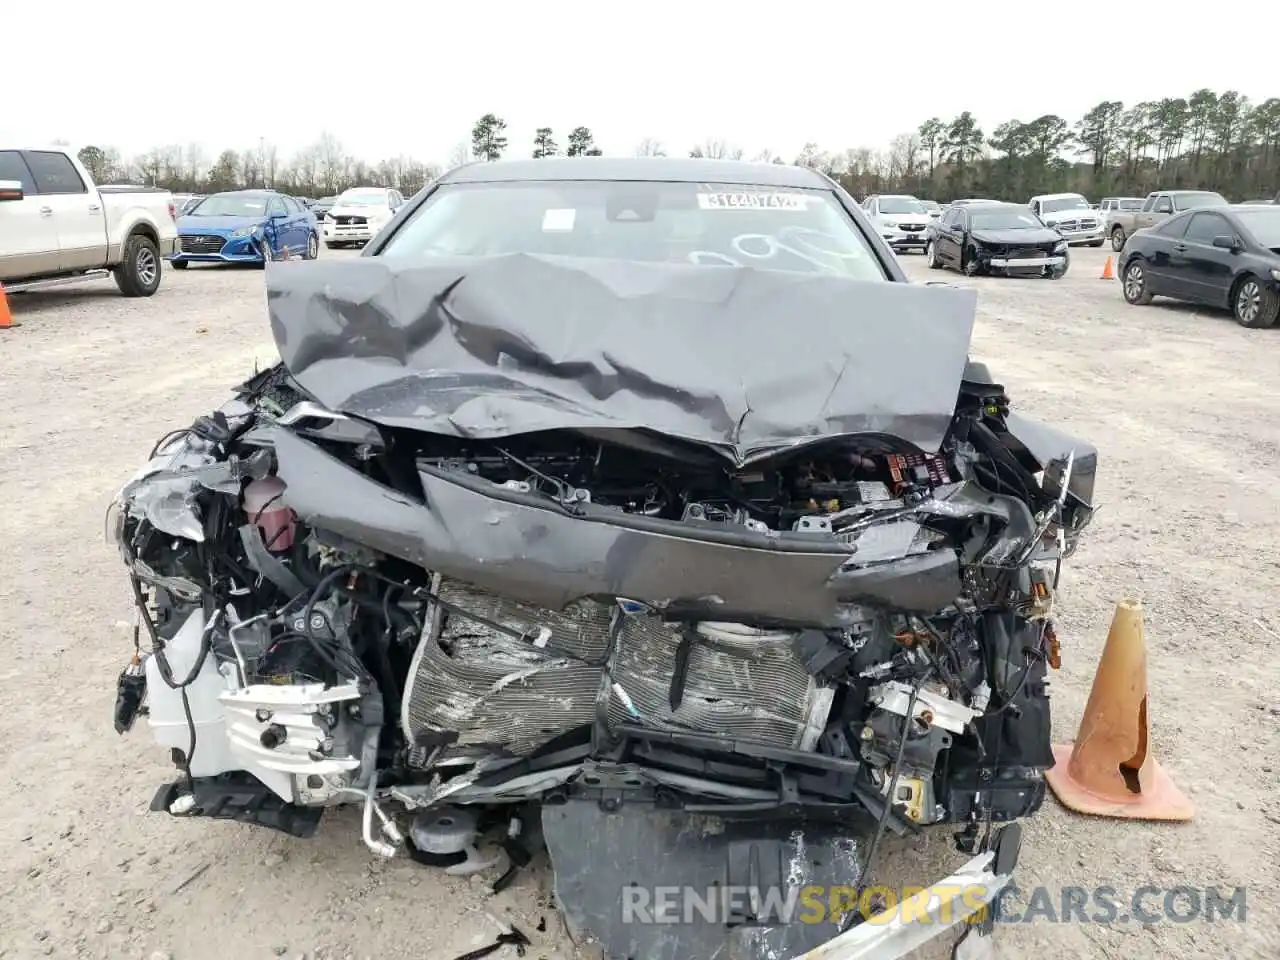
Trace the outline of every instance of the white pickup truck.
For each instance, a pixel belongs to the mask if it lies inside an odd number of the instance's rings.
[[[169,191],[143,187],[97,187],[74,153],[60,148],[14,149],[0,147],[0,283],[8,293],[113,275],[121,292],[128,297],[151,296],[160,286],[162,258],[175,252],[177,241],[174,206]]]

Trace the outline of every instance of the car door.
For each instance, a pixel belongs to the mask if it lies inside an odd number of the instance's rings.
[[[0,151],[0,181],[15,181],[22,185],[23,199],[0,201],[0,279],[12,280],[57,272],[59,260],[59,242],[56,224],[51,212],[42,214],[43,201],[35,192],[34,180],[19,151]]]
[[[1170,271],[1186,299],[1215,306],[1226,306],[1238,254],[1230,249],[1212,246],[1214,238],[1220,236],[1237,237],[1237,231],[1225,218],[1216,213],[1196,212],[1191,215],[1185,234],[1172,244]]]
[[[263,235],[268,239],[270,247],[274,254],[278,254],[289,246],[289,235],[290,225],[287,211],[282,197],[277,195],[269,197],[264,212],[269,221]]]
[[[23,159],[31,172],[40,201],[39,208],[42,214],[53,218],[58,235],[59,245],[58,271],[79,270],[101,267],[106,263],[107,234],[101,200],[96,191],[90,191],[68,156],[60,151],[23,151]]]
[[[1156,194],[1148,200],[1141,213],[1137,216],[1135,224],[1138,229],[1143,229],[1152,227],[1171,216],[1174,212],[1171,198],[1165,194]]]
[[[287,212],[289,226],[287,232],[289,250],[296,255],[301,255],[307,248],[310,229],[310,219],[305,209],[294,197],[281,197]]]
[[[951,266],[959,267],[964,233],[965,215],[963,208],[953,208],[939,221],[935,255],[939,262]]]
[[[1180,246],[1190,217],[1182,216],[1163,222],[1150,231],[1142,245],[1147,257],[1147,283],[1151,293],[1186,299],[1185,278],[1175,267],[1173,259],[1176,246]]]
[[[877,199],[874,195],[867,198],[863,205],[864,210],[868,218],[875,230],[879,233],[881,229],[879,218]]]

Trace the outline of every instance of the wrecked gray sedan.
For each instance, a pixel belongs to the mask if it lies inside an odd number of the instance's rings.
[[[822,945],[823,957],[895,956],[967,914],[959,903],[928,930],[876,911],[874,855],[882,834],[945,828],[972,858],[960,870],[968,913],[995,898],[1017,859],[1017,826],[993,829],[1039,809],[1051,760],[1046,669],[1058,659],[1052,614],[1059,569],[1092,515],[1095,450],[1012,412],[1004,389],[968,355],[976,294],[952,287],[912,285],[850,198],[827,178],[803,168],[708,161],[579,158],[473,164],[443,177],[403,209],[358,260],[271,265],[267,275],[269,320],[283,362],[250,378],[224,407],[164,437],[119,498],[113,526],[138,609],[138,653],[120,678],[115,727],[125,732],[141,712],[178,769],[152,806],[173,816],[233,819],[309,837],[327,807],[358,804],[369,849],[456,874],[490,869],[500,888],[546,847],[559,906],[575,935],[595,937],[613,958],[796,957]]]

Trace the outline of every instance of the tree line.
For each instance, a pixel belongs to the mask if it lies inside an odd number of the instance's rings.
[[[1143,195],[1154,189],[1196,188],[1217,190],[1233,200],[1270,197],[1280,191],[1280,97],[1254,103],[1234,89],[1219,93],[1206,88],[1181,97],[1126,104],[1104,100],[1074,122],[1054,114],[1004,121],[986,133],[969,110],[947,121],[936,116],[893,138],[886,150],[863,147],[833,150],[808,142],[790,162],[768,148],[752,155],[751,160],[809,166],[833,176],[858,198],[874,193],[909,192],[923,198],[946,200],[972,195],[1023,201],[1034,194],[1071,191],[1092,195]],[[264,141],[241,150],[227,149],[211,157],[197,144],[163,146],[126,160],[112,147],[85,146],[79,156],[98,183],[139,182],[182,192],[202,193],[266,186],[302,196],[333,195],[354,186],[389,186],[411,196],[441,172],[439,166],[402,156],[369,163],[353,155],[331,133],[323,133],[317,141],[283,161],[276,147]],[[555,130],[539,126],[527,148],[510,148],[505,120],[491,112],[476,121],[469,140],[459,143],[448,160],[448,168],[473,160],[495,160],[513,153],[539,158],[562,154]],[[711,138],[686,150],[690,157],[743,159],[744,149],[723,139]],[[578,126],[566,133],[564,156],[601,155],[590,127]],[[660,140],[646,137],[632,148],[636,156],[663,156],[668,153]]]

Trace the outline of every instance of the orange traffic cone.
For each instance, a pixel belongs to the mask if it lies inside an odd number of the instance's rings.
[[[21,325],[13,319],[6,295],[2,284],[0,284],[0,329],[10,329]]]
[[[1113,259],[1111,255],[1108,255],[1106,260],[1104,266],[1100,279],[1107,280],[1115,279],[1115,276],[1113,272]]]
[[[1123,600],[1117,606],[1074,746],[1054,746],[1055,766],[1046,772],[1048,783],[1059,800],[1068,808],[1083,813],[1106,817],[1184,822],[1193,818],[1194,808],[1157,763],[1150,751],[1148,721],[1148,696],[1143,615],[1140,600]]]

